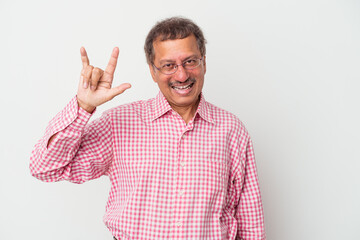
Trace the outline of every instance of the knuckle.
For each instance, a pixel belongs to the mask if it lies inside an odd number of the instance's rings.
[[[98,76],[101,74],[102,70],[98,68],[94,68],[92,71],[94,72],[92,73]]]
[[[99,68],[97,67],[94,67],[93,71],[99,72],[103,71]]]

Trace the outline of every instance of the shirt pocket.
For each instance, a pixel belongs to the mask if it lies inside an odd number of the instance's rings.
[[[220,161],[214,161],[207,159],[199,159],[193,166],[195,174],[190,178],[194,181],[190,184],[194,187],[194,192],[197,199],[201,200],[202,204],[204,204],[203,209],[212,210],[207,214],[214,215],[212,214],[219,215],[225,203],[225,199],[227,190],[227,185],[228,183],[227,178],[228,166]]]
[[[206,159],[204,159],[204,163],[207,167],[207,170],[214,180],[210,182],[218,191],[223,197],[227,191],[228,179],[229,179],[230,171],[229,162],[230,164],[229,158],[227,157],[225,145],[221,144],[217,144],[217,145],[212,147],[208,153]]]
[[[222,161],[215,161],[211,159],[205,159],[200,162],[202,170],[203,175],[204,175],[208,185],[212,185],[216,188],[224,189],[223,188],[223,187],[226,182],[226,181],[228,174],[228,168],[227,164]]]

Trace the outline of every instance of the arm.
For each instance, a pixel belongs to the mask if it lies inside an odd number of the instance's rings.
[[[117,87],[112,87],[113,76],[116,68],[119,49],[114,48],[105,71],[89,65],[89,60],[85,49],[81,48],[81,58],[83,66],[78,88],[77,97],[72,100],[65,109],[56,116],[50,123],[43,138],[36,144],[31,156],[30,167],[32,175],[44,181],[56,181],[65,179],[74,182],[80,183],[100,176],[106,174],[112,159],[112,144],[110,115],[105,115],[97,121],[95,121],[87,126],[86,125],[92,113],[96,107],[112,99],[126,90],[131,87],[127,82]]]
[[[105,114],[99,119],[87,124],[91,114],[78,107],[76,96],[70,102],[48,125],[45,135],[35,146],[30,159],[30,171],[33,176],[43,181],[50,182],[62,180],[66,180],[77,183],[81,183],[101,176],[107,173],[113,158],[112,143],[112,133],[110,115]]]
[[[235,217],[238,223],[238,233],[237,235],[238,239],[251,240],[265,240],[265,235],[264,220],[261,197],[260,192],[258,180],[255,160],[253,148],[252,143],[250,138],[248,138],[246,149],[244,153],[242,158],[243,164],[243,170],[241,176],[234,181],[236,191],[239,199],[239,202],[235,210]]]

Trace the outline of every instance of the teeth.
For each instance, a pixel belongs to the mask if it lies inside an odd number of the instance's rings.
[[[188,84],[190,85],[182,86],[173,86],[173,88],[179,89],[183,90],[184,89],[190,88],[192,84]]]

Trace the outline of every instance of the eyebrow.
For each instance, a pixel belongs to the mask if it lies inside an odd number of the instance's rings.
[[[168,63],[172,63],[177,62],[171,59],[164,59],[159,62],[161,64]],[[189,56],[182,60],[182,62],[184,62],[192,58],[197,57],[197,56],[198,55],[194,54],[190,56]]]

